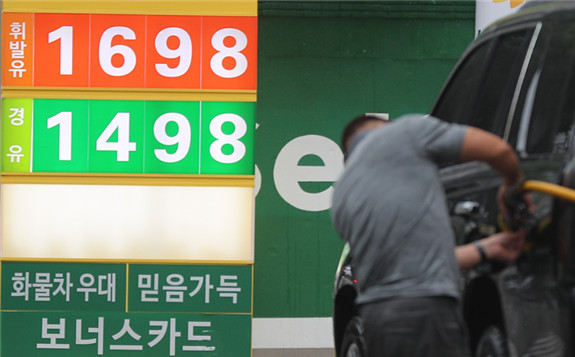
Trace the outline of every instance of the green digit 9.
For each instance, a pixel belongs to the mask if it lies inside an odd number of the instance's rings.
[[[154,152],[157,158],[163,162],[172,163],[180,161],[186,157],[189,151],[191,140],[191,128],[188,120],[184,115],[177,113],[167,113],[160,116],[154,123],[154,135],[157,141],[164,145],[168,146],[177,145],[177,148],[175,152],[171,154],[165,149],[155,149]],[[168,135],[167,130],[167,125],[171,122],[177,124],[178,130],[176,134],[172,136]]]

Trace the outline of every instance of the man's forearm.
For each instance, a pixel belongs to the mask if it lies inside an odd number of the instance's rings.
[[[480,253],[476,246],[472,243],[464,245],[455,248],[455,253],[460,270],[466,270],[471,268],[477,265],[481,262],[482,258]]]
[[[501,232],[493,234],[476,242],[459,246],[455,248],[455,253],[460,269],[463,270],[469,269],[479,264],[484,260],[493,259],[504,262],[510,263],[514,261],[519,257],[523,250],[523,246],[527,232],[524,229],[516,232]]]

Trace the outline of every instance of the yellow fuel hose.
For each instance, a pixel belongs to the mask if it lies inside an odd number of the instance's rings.
[[[527,180],[518,187],[516,189],[518,193],[529,191],[534,191],[550,195],[573,202],[575,203],[575,189],[568,188],[563,186],[542,181],[531,180]],[[500,213],[498,216],[498,221],[501,228],[505,231],[511,231]],[[539,224],[538,230],[540,230],[549,223],[549,218]]]
[[[517,189],[520,191],[535,191],[550,195],[574,202],[575,202],[575,190],[570,188],[546,182],[541,181],[527,180]]]

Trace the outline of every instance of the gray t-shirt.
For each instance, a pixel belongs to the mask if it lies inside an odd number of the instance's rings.
[[[399,297],[449,296],[459,298],[459,270],[454,251],[455,244],[444,192],[438,173],[438,166],[443,163],[453,162],[458,160],[467,127],[442,122],[435,118],[411,115],[401,118],[374,130],[358,143],[348,158],[345,171],[336,184],[333,199],[332,218],[338,233],[350,243],[355,275],[361,288],[357,303],[366,303],[388,298]]]

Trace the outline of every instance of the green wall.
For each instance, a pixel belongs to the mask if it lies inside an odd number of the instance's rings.
[[[392,118],[407,113],[428,111],[454,64],[473,38],[475,11],[475,1],[259,1],[258,101],[257,105],[256,160],[263,180],[256,201],[254,307],[254,317],[331,317],[333,279],[342,244],[332,227],[328,209],[313,211],[296,208],[279,194],[273,172],[278,154],[292,139],[308,135],[318,135],[337,143],[343,126],[352,117],[365,112],[389,113]],[[311,194],[326,191],[333,183],[331,178],[325,182],[299,182],[300,189]],[[298,164],[313,173],[314,166],[328,166],[320,156],[311,154],[303,157]],[[338,159],[340,154],[330,146],[326,153]]]

